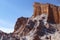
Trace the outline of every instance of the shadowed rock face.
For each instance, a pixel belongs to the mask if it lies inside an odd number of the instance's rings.
[[[21,26],[21,25],[25,25],[27,22],[28,18],[22,17],[20,18],[18,18],[16,23],[15,26],[14,31],[19,29]]]

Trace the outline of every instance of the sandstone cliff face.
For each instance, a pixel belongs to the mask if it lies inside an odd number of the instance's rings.
[[[38,14],[39,15],[43,13],[48,14],[48,20],[47,21],[51,23],[58,24],[60,23],[59,20],[60,18],[59,13],[60,15],[59,11],[60,12],[59,10],[60,8],[57,6],[51,4],[45,3],[47,4],[38,3],[34,3],[34,14],[33,14],[35,18]]]
[[[60,7],[58,7],[59,19],[59,24],[60,22]]]

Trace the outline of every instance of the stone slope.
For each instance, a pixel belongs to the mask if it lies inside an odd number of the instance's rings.
[[[56,36],[53,36],[54,34],[57,35],[57,34],[60,34],[58,32],[59,29],[58,29],[54,26],[54,24],[51,24],[47,22],[47,15],[46,14],[42,14],[35,17],[32,17],[28,19],[24,27],[22,26],[20,28],[23,27],[21,31],[18,30],[19,32],[17,33],[15,32],[15,35],[18,36],[20,40],[43,40],[46,39],[46,40],[50,40],[50,39],[52,40],[52,39],[55,39],[53,37],[56,37]],[[53,37],[52,36],[53,36]],[[50,38],[51,37],[51,38]]]

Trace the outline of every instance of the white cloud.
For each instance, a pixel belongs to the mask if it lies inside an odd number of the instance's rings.
[[[14,24],[10,22],[3,20],[0,19],[0,30],[2,30],[4,32],[8,33],[13,32],[14,28]]]
[[[0,31],[1,30],[4,32],[9,33],[13,32],[13,29],[6,28],[2,27],[0,27]]]

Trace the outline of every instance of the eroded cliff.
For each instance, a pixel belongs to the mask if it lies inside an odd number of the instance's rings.
[[[48,15],[48,20],[47,21],[51,23],[58,24],[60,23],[59,20],[60,22],[60,7],[52,4],[46,3],[47,4],[39,3],[35,2],[34,5],[34,14],[33,14],[35,18],[37,15],[46,14]]]

